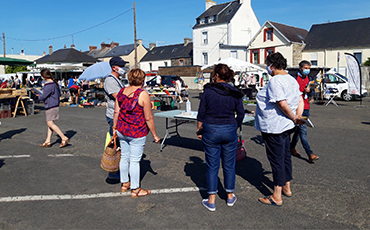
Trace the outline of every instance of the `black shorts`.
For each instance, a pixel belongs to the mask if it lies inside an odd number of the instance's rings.
[[[70,88],[69,90],[71,95],[78,95],[78,90],[74,88]]]

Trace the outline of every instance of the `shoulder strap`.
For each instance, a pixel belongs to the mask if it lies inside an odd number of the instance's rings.
[[[105,89],[105,87],[103,87],[105,93],[108,97],[109,99],[114,100],[116,99],[110,94],[108,94],[108,93]],[[119,85],[121,87],[121,91],[123,87],[122,84],[116,79],[117,78],[111,75],[107,75],[109,76],[106,78],[111,77],[116,80],[116,81]]]

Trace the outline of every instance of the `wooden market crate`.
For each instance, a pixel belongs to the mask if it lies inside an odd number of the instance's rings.
[[[12,95],[12,91],[14,91],[10,88],[2,88],[4,89],[0,89],[0,95]]]
[[[27,94],[27,89],[20,89],[16,90],[13,90],[12,95],[17,96],[27,96],[28,92]]]

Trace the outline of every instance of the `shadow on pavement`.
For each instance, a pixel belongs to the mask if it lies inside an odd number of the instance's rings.
[[[185,146],[188,150],[189,149],[200,151],[203,151],[203,148],[202,141],[198,139],[190,138],[185,137],[171,136],[171,138],[165,140],[164,147],[165,147],[168,145],[172,146],[181,147]]]
[[[237,162],[236,163],[236,175],[238,175],[249,182],[249,183],[255,187],[265,196],[271,195],[272,194],[270,190],[269,189],[273,190],[273,182],[265,175],[270,174],[273,172],[266,171],[262,168],[262,164],[257,160],[253,158],[247,157]]]
[[[73,139],[71,138],[78,132],[71,130],[69,130],[65,132],[65,137],[66,135],[69,139]],[[58,138],[55,142],[51,143],[51,147],[52,146],[55,144],[59,144],[57,143],[61,144],[62,141],[60,137],[58,135]],[[69,142],[66,146],[66,147],[71,145]]]
[[[370,125],[370,122],[361,122],[361,123],[366,125]]]
[[[188,177],[189,176],[194,183],[195,183],[198,188],[200,188],[199,192],[202,198],[206,198],[209,196],[208,195],[207,191],[203,188],[207,188],[206,177],[206,165],[202,159],[198,157],[194,156],[193,156],[189,159],[194,163],[187,163],[184,167],[184,171]],[[220,178],[218,178],[218,194],[221,199],[226,200],[227,198],[227,194],[220,180]]]
[[[257,135],[256,137],[252,137],[251,140],[255,142],[255,143],[264,147],[264,141],[261,135]]]
[[[14,135],[19,134],[27,130],[26,128],[20,128],[22,129],[15,130],[11,130],[6,132],[2,134],[0,134],[0,141],[4,139],[11,139]]]
[[[0,169],[4,164],[5,166],[4,160],[0,160]]]
[[[149,160],[145,160],[146,156],[146,154],[143,154],[142,158],[140,162],[140,181],[144,178],[147,172],[149,172],[153,174],[153,175],[157,175],[157,172],[154,171],[151,166],[151,161]]]

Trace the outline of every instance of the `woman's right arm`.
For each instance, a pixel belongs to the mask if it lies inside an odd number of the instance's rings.
[[[160,138],[158,137],[156,133],[154,120],[152,112],[152,108],[150,99],[149,94],[144,91],[140,94],[140,97],[142,97],[138,99],[142,99],[143,104],[144,116],[149,129],[151,132],[153,136],[155,142],[158,143],[160,142]]]

